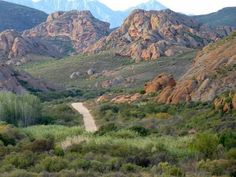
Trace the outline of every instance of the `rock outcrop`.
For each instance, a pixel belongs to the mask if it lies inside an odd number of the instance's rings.
[[[236,31],[232,35],[222,40],[215,43],[216,44],[211,44],[206,47],[197,55],[191,68],[180,79],[174,87],[168,86],[164,88],[158,97],[158,102],[176,104],[181,102],[200,101],[205,102],[214,100],[215,97],[227,91],[236,90]],[[216,102],[220,102],[219,100]],[[227,109],[225,106],[225,110]]]
[[[10,60],[7,62],[12,63],[23,63],[32,58],[30,57],[27,58],[27,56],[32,55],[44,56],[55,57],[60,57],[60,53],[58,49],[52,45],[51,45],[45,41],[43,41],[37,38],[34,38],[24,37],[19,33],[13,30],[7,30],[1,33],[0,34],[0,62]]]
[[[152,81],[145,84],[145,88],[144,89],[146,93],[154,93],[159,91],[168,86],[172,87],[176,85],[176,83],[173,77],[173,76],[166,74],[163,74],[165,73],[159,75],[153,80]]]
[[[36,79],[24,72],[16,71],[12,68],[9,66],[5,64],[0,64],[0,91],[8,91],[20,94],[24,93],[28,91],[41,92],[53,91],[56,87],[39,79]]]
[[[31,29],[24,32],[24,36],[31,37],[36,37],[52,39],[57,38],[57,40],[66,41],[68,40],[71,41],[76,52],[81,52],[90,45],[94,43],[101,38],[109,34],[110,29],[109,28],[109,23],[103,22],[97,19],[88,11],[70,11],[68,12],[56,12],[48,16],[47,21]]]
[[[134,94],[124,95],[121,95],[117,96],[110,101],[113,103],[120,104],[127,103],[129,104],[139,100],[142,98],[142,95],[138,93]]]
[[[236,104],[235,106],[236,102],[235,103],[236,99],[236,92],[231,91],[231,92],[221,95],[216,98],[215,98],[213,103],[214,103],[215,110],[222,111],[226,113],[227,112],[232,111],[230,110],[235,109],[236,111]]]
[[[152,11],[136,10],[126,19],[121,27],[114,31],[107,37],[103,38],[93,45],[88,47],[85,51],[85,53],[94,53],[99,52],[104,50],[115,49],[117,54],[123,56],[130,56],[138,61],[143,60],[147,60],[156,59],[162,56],[171,56],[182,53],[187,51],[191,48],[197,48],[202,47],[227,35],[233,30],[229,27],[216,28],[212,28],[208,26],[199,24],[199,23],[190,17],[169,10],[157,11]]]

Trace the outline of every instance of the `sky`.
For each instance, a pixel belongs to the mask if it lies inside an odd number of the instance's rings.
[[[177,12],[181,12],[187,14],[197,14],[195,15],[201,14],[205,14],[217,11],[225,7],[229,7],[234,6],[236,7],[236,0],[159,0],[160,4],[161,3],[168,8],[169,8]],[[98,0],[101,2],[105,4],[114,10],[123,10],[127,9],[132,6],[145,2],[149,1],[147,0]]]

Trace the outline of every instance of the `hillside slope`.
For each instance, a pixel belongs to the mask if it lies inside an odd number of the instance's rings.
[[[41,11],[23,6],[7,2],[3,1],[0,0],[0,25],[0,32],[5,30],[8,29],[13,29],[17,31],[21,31],[32,28],[33,27],[41,23],[46,20],[47,16],[47,14]]]
[[[24,72],[20,71],[17,71],[7,65],[3,64],[0,64],[0,91],[8,91],[20,94],[24,93],[28,91],[38,92],[42,92],[51,91],[55,89],[55,87],[54,86],[39,79],[34,78],[28,74]]]
[[[42,58],[43,56],[48,57],[53,57],[57,58],[61,56],[62,56],[62,50],[58,47],[46,41],[44,41],[38,38],[23,37],[21,34],[13,30],[7,30],[0,33],[0,62],[8,62],[8,64],[14,63],[14,64],[27,62],[29,60],[34,60],[34,56],[38,56],[38,58]]]
[[[159,102],[170,103],[176,104],[180,102],[199,101],[204,101],[202,102],[211,101],[217,96],[227,91],[236,90],[236,31],[232,35],[224,39],[213,44],[209,45],[199,52],[193,63],[192,67],[181,77],[176,86],[172,87],[166,87],[161,93],[158,99]]]
[[[230,7],[222,9],[217,12],[205,15],[194,16],[193,18],[199,21],[199,22],[213,26],[231,26],[236,28],[236,7]]]

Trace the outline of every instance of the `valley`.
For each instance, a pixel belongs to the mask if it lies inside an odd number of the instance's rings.
[[[44,17],[40,20],[38,16],[32,15],[39,20],[29,26],[18,20],[24,28],[4,26],[0,33],[0,177],[192,177],[236,177],[236,54],[235,7],[229,7],[208,15],[196,16],[188,16],[168,9],[156,1],[151,0],[136,7],[131,7],[125,12],[113,12],[99,1],[49,1],[43,0],[38,2],[9,0],[10,7],[19,8],[20,13],[27,7],[11,4],[15,2],[52,13],[47,16],[38,10],[33,11]],[[113,13],[104,21],[106,13]],[[108,9],[102,13],[99,8]],[[119,27],[112,29],[116,23]],[[116,21],[112,18],[120,16]],[[112,21],[111,27],[107,21]],[[0,11],[0,21],[2,16]]]

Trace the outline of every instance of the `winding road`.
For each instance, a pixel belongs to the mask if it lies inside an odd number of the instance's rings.
[[[82,114],[85,128],[86,131],[91,132],[93,133],[97,131],[98,129],[96,125],[95,121],[89,110],[86,108],[82,102],[78,102],[80,103],[73,103],[71,104],[73,108],[81,114]]]

